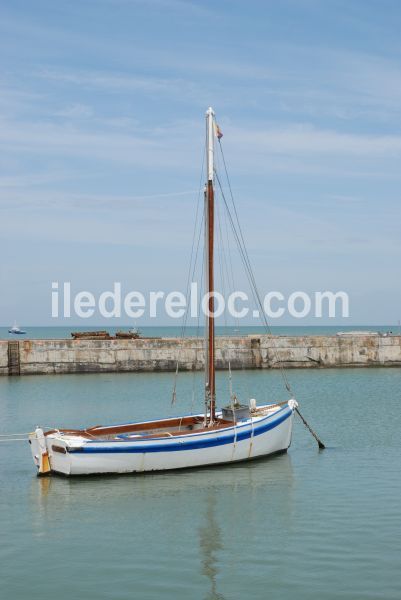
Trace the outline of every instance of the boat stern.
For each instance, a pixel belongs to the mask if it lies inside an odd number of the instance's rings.
[[[47,441],[43,431],[40,427],[37,427],[33,433],[29,434],[29,443],[31,447],[31,451],[34,463],[38,470],[38,475],[50,473],[51,469],[48,449],[47,446]]]
[[[70,475],[71,471],[71,458],[69,454],[67,440],[63,439],[63,436],[57,432],[46,435],[41,427],[37,427],[29,436],[29,442],[34,463],[37,469],[37,475],[44,475],[49,474],[52,472],[60,473],[66,475]]]

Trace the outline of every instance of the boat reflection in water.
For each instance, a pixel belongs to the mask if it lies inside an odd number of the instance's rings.
[[[113,567],[118,568],[122,586],[139,585],[138,597],[163,597],[163,593],[178,597],[189,596],[222,600],[238,565],[245,567],[252,558],[243,555],[244,541],[253,551],[260,542],[260,536],[264,536],[264,544],[268,548],[273,511],[275,527],[283,529],[290,527],[295,503],[291,455],[286,453],[271,459],[267,458],[224,467],[142,475],[85,477],[81,478],[48,477],[32,479],[30,511],[35,537],[54,545],[54,551],[62,547],[65,556],[74,556],[78,552],[77,561],[73,566],[76,579],[81,568],[78,562],[84,556],[83,565],[101,579],[102,573]],[[50,572],[45,571],[50,583],[61,576],[58,570]],[[267,552],[263,560],[270,560]]]
[[[202,574],[207,577],[210,583],[210,592],[208,596],[211,600],[224,600],[224,596],[217,592],[216,578],[218,574],[218,551],[223,550],[222,535],[216,515],[217,494],[215,489],[211,489],[207,491],[207,496],[205,502],[206,510],[204,518],[204,524],[199,527],[199,541],[202,565]]]

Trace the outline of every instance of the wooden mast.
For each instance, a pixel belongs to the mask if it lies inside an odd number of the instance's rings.
[[[209,424],[213,424],[215,420],[216,401],[215,384],[215,336],[214,313],[214,189],[213,185],[214,173],[214,112],[211,107],[206,111],[207,163],[207,181],[205,198],[206,202],[205,234],[206,242],[206,255],[208,306],[208,311],[206,333],[206,346],[207,350],[206,363],[206,400],[210,408],[210,417]]]

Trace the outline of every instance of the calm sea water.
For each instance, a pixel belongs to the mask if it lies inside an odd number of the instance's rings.
[[[117,327],[102,325],[96,327],[86,326],[74,327],[76,326],[64,327],[33,327],[20,325],[20,328],[26,331],[26,335],[13,335],[8,332],[9,327],[0,327],[0,339],[15,339],[19,340],[28,339],[54,339],[67,338],[71,339],[71,332],[76,331],[106,330],[113,336],[117,330],[129,331],[129,327]],[[336,326],[272,326],[271,329],[274,335],[334,335],[339,331],[365,330],[386,332],[391,331],[395,334],[401,334],[401,329],[399,325],[390,326],[386,325],[368,325],[360,326],[356,325],[350,326],[338,325]],[[141,333],[145,337],[179,337],[182,335],[181,330],[181,325],[175,326],[145,326],[139,328]],[[245,335],[255,333],[263,334],[267,332],[263,326],[242,326],[238,328],[231,326],[218,326],[216,329],[217,335]],[[193,326],[188,326],[185,331],[185,335],[190,336],[202,335],[202,328],[199,329]]]
[[[338,600],[397,599],[401,598],[401,434],[401,369],[291,370],[289,374],[304,413],[329,447],[321,453],[302,425],[296,421],[293,443],[287,455],[246,464],[173,473],[97,478],[36,478],[27,443],[0,443],[0,573],[2,597],[16,599],[173,599],[257,599]],[[177,407],[170,408],[172,375],[163,373],[0,378],[0,420],[2,433],[30,431],[35,424],[66,426],[96,425],[179,413],[200,406],[201,375],[184,374],[179,380]],[[261,401],[283,397],[279,372],[239,372],[234,374],[234,386],[241,399],[252,395]],[[226,395],[227,381],[222,373],[218,373],[219,397]]]

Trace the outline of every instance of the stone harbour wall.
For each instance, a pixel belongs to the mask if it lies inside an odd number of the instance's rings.
[[[121,339],[99,340],[72,339],[20,340],[0,340],[0,375],[114,372],[150,372],[175,370],[178,359],[181,370],[202,370],[204,363],[204,341],[196,338],[148,338],[144,339]],[[401,336],[370,336],[366,335],[328,336],[284,336],[251,335],[242,337],[216,337],[216,356],[218,369],[227,368],[230,361],[232,369],[261,369],[278,368],[281,364],[287,368],[372,367],[377,366],[401,366]]]

